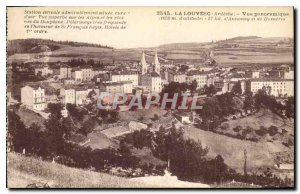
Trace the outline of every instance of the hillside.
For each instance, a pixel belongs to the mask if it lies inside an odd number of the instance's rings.
[[[278,152],[287,152],[291,153],[293,150],[292,148],[288,148],[278,142],[255,142],[247,141],[229,137],[212,132],[199,129],[192,126],[185,126],[185,135],[187,138],[191,138],[197,141],[201,141],[202,145],[209,147],[209,151],[208,155],[214,158],[217,154],[221,154],[224,159],[225,163],[231,167],[239,172],[243,172],[244,156],[244,149],[247,149],[248,167],[247,165],[249,171],[255,171],[259,168],[264,167],[273,167],[274,163],[274,154]]]
[[[151,62],[155,51],[159,52],[158,53],[161,61],[172,61],[175,63],[203,63],[209,57],[210,51],[213,51],[214,58],[220,65],[235,64],[256,64],[267,63],[271,64],[276,63],[293,63],[293,39],[284,37],[264,38],[252,36],[246,37],[239,37],[213,42],[197,43],[199,42],[185,43],[177,43],[167,44],[151,48],[114,49],[113,48],[101,45],[84,43],[64,42],[57,42],[49,40],[32,39],[22,40],[14,40],[8,42],[8,62],[55,62],[60,61],[65,62],[73,58],[93,59],[104,63],[121,62],[128,62],[139,61],[143,50],[146,52],[146,61]]]
[[[151,187],[148,185],[138,183],[129,179],[115,176],[107,174],[94,172],[90,171],[67,167],[59,164],[54,164],[29,157],[25,157],[22,155],[14,153],[8,153],[7,157],[8,163],[7,168],[7,182],[9,188],[25,188],[29,184],[37,183],[39,182],[46,183],[52,188],[108,188],[115,187],[113,188],[128,187]]]
[[[36,53],[53,51],[61,48],[68,47],[86,47],[107,48],[113,48],[111,47],[110,47],[98,44],[94,44],[78,42],[70,41],[57,41],[45,39],[17,39],[13,40],[8,40],[7,43],[7,53],[8,55],[12,55],[18,53]]]

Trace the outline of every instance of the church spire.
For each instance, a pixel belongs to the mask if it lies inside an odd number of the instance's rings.
[[[155,52],[154,61],[154,71],[158,73],[159,75],[160,73],[160,64],[158,58],[157,52]]]
[[[145,54],[143,50],[142,55],[141,62],[142,74],[142,75],[147,73],[147,67],[148,69],[147,64],[145,58]]]

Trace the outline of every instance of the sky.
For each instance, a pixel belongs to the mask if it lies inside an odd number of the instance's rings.
[[[174,43],[197,42],[207,42],[240,36],[280,37],[293,37],[293,7],[145,7],[53,7],[9,7],[7,14],[8,23],[7,24],[7,36],[8,40],[14,39],[37,38],[41,38],[57,40],[64,40],[93,43],[111,46],[117,48],[155,47],[163,44]],[[49,30],[48,34],[27,33],[24,27],[24,10],[56,11],[54,10],[65,11],[107,11],[118,12],[122,11],[126,12],[126,29],[120,30],[75,30],[57,29]],[[284,21],[215,21],[200,21],[182,20],[172,21],[160,20],[157,11],[168,11],[174,16],[175,12],[177,13],[188,14],[192,12],[222,12],[240,14],[238,17],[242,17],[242,12],[253,13],[288,13],[290,16],[284,17]]]

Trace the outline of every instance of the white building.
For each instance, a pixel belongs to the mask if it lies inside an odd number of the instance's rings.
[[[122,81],[120,82],[105,82],[101,84],[101,87],[103,91],[110,93],[120,93],[131,94],[133,90],[133,86],[131,81]]]
[[[284,79],[294,79],[294,70],[291,70],[289,67],[289,70],[284,72]]]
[[[66,66],[61,66],[60,69],[60,78],[71,78],[72,76],[71,70],[72,70],[70,67]]]
[[[72,78],[77,81],[80,82],[84,81],[83,80],[83,71],[79,69],[75,69],[73,70],[72,71]]]
[[[75,88],[75,104],[77,105],[81,105],[86,103],[87,102],[87,98],[89,91],[85,89],[81,88],[77,88],[76,90]]]
[[[267,93],[268,93],[277,97],[280,96],[294,96],[294,80],[292,79],[252,79],[250,82],[251,87],[250,85],[251,92],[255,93],[259,90],[263,88],[265,86]]]
[[[69,103],[74,104],[75,104],[75,89],[69,88],[61,88],[60,91],[60,95],[62,98],[62,103],[65,104]]]
[[[187,76],[185,72],[178,72],[171,70],[169,71],[168,72],[168,81],[170,82],[174,82],[185,83],[187,80]]]
[[[197,83],[197,88],[201,88],[205,86],[203,85],[207,85],[208,75],[206,72],[202,72],[198,70],[192,70],[187,73],[187,82],[190,83],[192,83],[195,79]]]
[[[160,75],[156,72],[152,72],[150,73],[149,73],[142,75],[141,82],[143,89],[144,87],[146,91],[154,93],[158,93],[162,91],[162,81]]]
[[[21,89],[21,103],[25,105],[29,108],[33,108],[32,109],[41,111],[45,109],[46,108],[45,97],[45,89],[40,86],[26,86],[22,88]]]
[[[134,87],[138,86],[139,81],[139,77],[137,73],[136,72],[126,71],[120,71],[118,72],[112,72],[111,76],[111,80],[112,82],[116,82],[131,81],[133,86]]]
[[[82,80],[85,81],[92,81],[90,80],[94,77],[94,73],[92,69],[93,68],[83,68],[82,70],[81,68],[82,74]]]
[[[40,72],[41,76],[45,76],[52,75],[53,74],[53,70],[51,69],[47,66],[42,66],[44,67],[38,67],[34,69],[35,71],[35,75],[38,75]]]

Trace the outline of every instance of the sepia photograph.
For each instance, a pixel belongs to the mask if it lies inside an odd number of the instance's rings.
[[[288,7],[134,7],[90,7],[52,6],[30,7],[6,7],[7,26],[6,59],[6,182],[9,189],[58,189],[63,188],[128,189],[218,189],[295,189],[295,78],[294,7]]]

